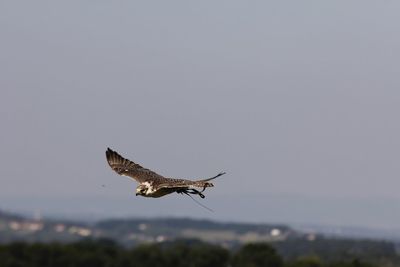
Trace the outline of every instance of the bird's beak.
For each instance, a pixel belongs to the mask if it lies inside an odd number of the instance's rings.
[[[140,193],[136,193],[136,196],[140,195],[138,194]]]

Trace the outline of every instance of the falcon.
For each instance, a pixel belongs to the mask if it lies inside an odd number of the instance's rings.
[[[114,171],[120,175],[127,176],[137,181],[139,184],[136,189],[136,195],[138,196],[158,198],[174,192],[187,195],[191,194],[198,195],[202,198],[206,197],[202,193],[209,187],[213,187],[213,185],[210,181],[226,173],[222,172],[215,176],[210,178],[198,180],[192,180],[171,178],[167,178],[141,166],[141,165],[124,158],[116,152],[108,148],[106,152],[106,158],[109,165]]]

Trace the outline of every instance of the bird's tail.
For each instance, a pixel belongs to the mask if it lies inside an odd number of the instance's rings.
[[[206,182],[217,178],[225,174],[226,174],[226,172],[222,172],[220,173],[215,176],[208,178],[200,180],[198,181],[201,181]]]

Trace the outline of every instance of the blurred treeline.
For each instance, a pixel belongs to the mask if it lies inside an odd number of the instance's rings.
[[[54,243],[46,244],[36,243],[32,244],[26,243],[14,243],[0,246],[0,267],[77,267],[145,267],[213,267],[222,267],[226,266],[239,267],[332,267],[366,267],[397,266],[389,262],[377,263],[366,263],[363,259],[323,260],[317,255],[305,255],[296,259],[284,260],[273,247],[266,243],[248,244],[235,251],[231,251],[220,246],[197,242],[179,241],[157,244],[141,245],[134,248],[127,249],[110,240],[85,240],[75,243],[66,244]]]

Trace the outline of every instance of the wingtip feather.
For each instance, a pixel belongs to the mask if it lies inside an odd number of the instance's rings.
[[[115,156],[113,155],[117,154],[118,155],[117,153],[108,147],[107,148],[106,153],[106,157],[108,161],[112,160]]]

